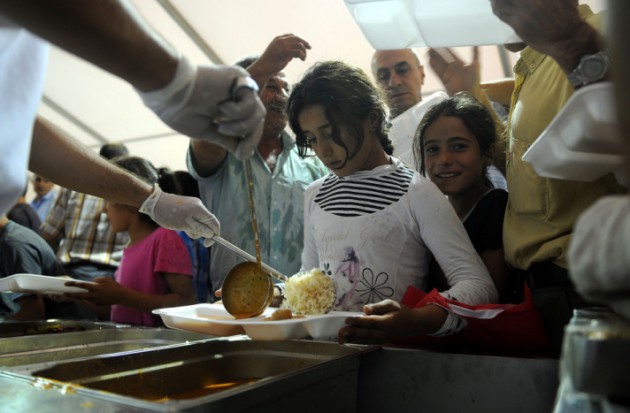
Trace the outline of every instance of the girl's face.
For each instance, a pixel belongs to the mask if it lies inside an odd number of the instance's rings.
[[[308,144],[323,163],[338,176],[343,177],[348,176],[357,171],[373,169],[388,162],[388,158],[378,140],[373,136],[368,135],[370,121],[366,120],[363,125],[364,135],[363,143],[356,154],[350,159],[346,159],[348,155],[355,153],[358,144],[345,128],[340,128],[340,138],[348,149],[347,154],[343,147],[335,143],[332,138],[332,126],[325,115],[324,108],[320,105],[306,107],[299,113],[298,120],[300,127],[304,133]]]
[[[456,195],[479,185],[484,185],[483,177],[486,161],[480,150],[477,138],[471,133],[461,118],[453,116],[441,116],[426,128],[424,138],[424,163],[429,179],[436,184],[445,195]]]
[[[120,204],[107,201],[105,207],[105,211],[110,221],[113,232],[121,232],[128,231],[132,221],[134,214],[128,206]]]

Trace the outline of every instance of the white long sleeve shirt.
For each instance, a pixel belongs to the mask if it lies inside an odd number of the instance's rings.
[[[378,167],[370,171],[363,171],[341,178],[331,173],[310,185],[305,194],[305,238],[302,262],[302,270],[319,267],[335,280],[337,291],[336,310],[360,311],[363,305],[387,299],[401,300],[409,285],[426,290],[429,263],[432,253],[443,270],[451,288],[443,293],[447,297],[472,305],[497,302],[498,293],[483,262],[475,251],[463,226],[447,199],[434,184],[407,167],[397,159],[393,158],[391,164]]]

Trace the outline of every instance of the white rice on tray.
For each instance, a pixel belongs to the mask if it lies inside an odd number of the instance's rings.
[[[316,314],[325,314],[332,310],[336,295],[334,281],[319,268],[314,269],[296,274],[289,278],[285,283],[284,298],[285,296],[284,306],[288,307],[294,313],[309,315]]]

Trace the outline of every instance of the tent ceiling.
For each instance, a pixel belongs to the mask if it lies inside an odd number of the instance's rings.
[[[165,38],[193,61],[199,63],[232,63],[244,56],[261,53],[275,36],[286,33],[295,33],[308,41],[312,48],[306,61],[293,61],[285,71],[291,83],[297,81],[305,70],[316,61],[338,59],[357,65],[368,71],[373,50],[354,21],[342,0],[131,0],[133,4],[144,18]],[[44,95],[39,114],[56,125],[59,129],[96,150],[107,141],[121,141],[128,145],[133,154],[146,157],[159,166],[167,166],[173,169],[185,169],[185,156],[188,139],[174,132],[163,124],[147,109],[129,85],[96,67],[52,46]],[[482,81],[505,77],[505,62],[501,62],[497,46],[482,47]],[[427,76],[423,92],[429,93],[441,88],[430,69],[426,68]],[[470,50],[458,50],[458,54],[466,61],[470,56]],[[417,49],[422,59],[426,59],[425,50]],[[515,60],[515,56],[509,56],[508,67]],[[592,0],[587,3],[600,3],[604,0]]]

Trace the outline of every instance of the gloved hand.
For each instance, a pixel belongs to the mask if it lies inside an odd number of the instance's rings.
[[[260,139],[266,111],[257,94],[258,87],[245,70],[236,66],[193,66],[185,57],[181,57],[173,80],[163,88],[148,92],[137,91],[147,107],[151,109],[170,127],[179,132],[194,138],[207,139],[231,151],[240,159],[244,159],[252,155]]]
[[[193,238],[205,237],[204,244],[207,248],[214,243],[213,237],[220,234],[220,224],[216,217],[208,211],[199,198],[176,195],[163,192],[156,183],[153,193],[144,201],[139,210],[139,212],[147,214],[157,223],[161,226],[169,229],[185,231],[187,235]]]

